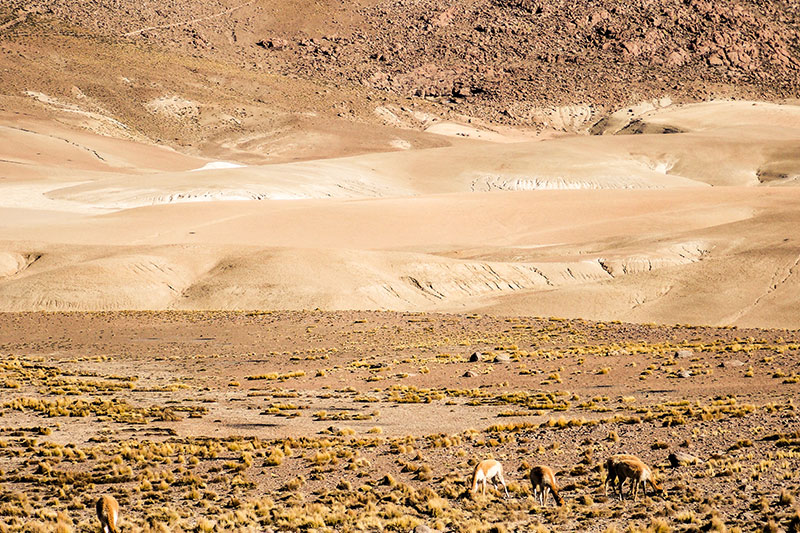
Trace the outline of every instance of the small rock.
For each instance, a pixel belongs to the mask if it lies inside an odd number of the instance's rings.
[[[676,351],[675,356],[675,357],[680,358],[689,358],[693,356],[694,356],[694,354],[693,350],[687,349],[684,349]]]
[[[472,353],[469,359],[469,362],[479,362],[483,359],[483,355],[481,352],[475,351],[477,352]]]
[[[641,47],[637,42],[631,41],[626,41],[622,43],[623,49],[631,55],[634,56],[638,56],[641,51]]]
[[[467,370],[463,375],[463,377],[474,377],[478,374],[472,370]]]
[[[688,378],[692,376],[692,372],[684,369],[679,372],[680,377],[684,378]]]
[[[497,355],[496,355],[494,359],[495,364],[496,363],[507,363],[511,361],[511,357],[507,354],[505,353],[501,353]]]
[[[429,527],[423,524],[420,524],[414,529],[412,533],[434,533],[434,530],[433,530]]]
[[[676,50],[667,56],[667,63],[675,67],[679,67],[685,63],[686,63],[686,59],[685,55],[681,53]]]
[[[724,361],[719,364],[719,367],[728,368],[734,368],[744,366],[745,364],[744,362],[737,360],[727,360],[729,361]]]
[[[464,98],[472,96],[472,92],[469,87],[463,86],[454,86],[452,92],[453,96]]]
[[[683,466],[691,464],[700,464],[704,462],[695,456],[682,452],[677,452],[669,454],[668,459],[672,468],[676,468],[679,466]]]

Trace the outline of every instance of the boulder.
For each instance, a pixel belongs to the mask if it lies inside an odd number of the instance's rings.
[[[270,39],[265,39],[258,42],[257,41],[257,45],[261,47],[266,49],[277,50],[282,50],[289,45],[288,41],[280,38],[272,38]]]
[[[721,66],[725,64],[725,57],[721,51],[714,51],[708,56],[707,61],[710,66]]]

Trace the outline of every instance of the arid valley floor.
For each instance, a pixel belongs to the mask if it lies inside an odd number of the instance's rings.
[[[631,531],[800,531],[800,39],[798,2],[719,0],[611,1],[449,0],[10,0],[0,3],[0,533],[97,532],[94,504],[103,493],[118,499],[124,532],[439,531],[458,532]],[[604,491],[606,458],[626,451],[651,465],[664,492],[624,500]],[[503,463],[511,497],[470,495],[470,477],[478,461],[491,457]],[[542,507],[535,502],[527,473],[538,463],[554,467],[566,505]]]
[[[800,335],[795,331],[620,324],[577,320],[412,313],[320,312],[177,312],[29,313],[0,315],[2,409],[0,514],[13,531],[28,521],[28,531],[50,530],[59,519],[81,531],[93,531],[95,494],[109,492],[119,498],[127,527],[154,531],[271,530],[410,530],[419,523],[450,531],[623,530],[648,527],[658,531],[796,528],[800,436],[796,403],[800,377]],[[620,451],[635,453],[656,467],[665,494],[622,501],[602,491],[604,458]],[[506,501],[491,489],[485,498],[466,495],[474,461],[489,457],[504,463],[512,497]],[[526,475],[531,464],[550,464],[557,472],[566,506],[541,508],[534,502]],[[677,451],[699,460],[673,469],[666,457]]]

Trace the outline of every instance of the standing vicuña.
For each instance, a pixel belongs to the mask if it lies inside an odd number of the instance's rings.
[[[96,501],[96,507],[97,515],[102,527],[103,533],[117,533],[119,530],[117,526],[119,513],[119,506],[115,498],[109,495],[103,495]]]
[[[552,493],[554,499],[559,506],[564,505],[564,500],[559,494],[555,480],[555,476],[553,471],[550,467],[542,465],[533,466],[530,472],[530,478],[533,488],[534,498],[538,498],[540,505],[544,506],[547,500],[548,494]]]
[[[491,481],[496,490],[497,489],[496,480],[499,480],[504,489],[506,498],[510,497],[509,496],[505,481],[503,475],[503,469],[501,464],[497,460],[489,459],[480,462],[475,468],[472,480],[472,486],[471,491],[473,494],[477,491],[478,483],[483,482],[482,492],[485,496],[487,481]]]
[[[636,501],[637,498],[639,485],[643,485],[645,496],[647,496],[647,484],[649,483],[656,493],[663,492],[662,488],[655,483],[653,474],[650,468],[637,458],[622,458],[617,461],[615,465],[616,476],[619,480],[618,485],[618,492],[622,495],[622,484],[627,479],[632,479],[632,485],[630,491]]]
[[[604,484],[603,483],[604,494],[607,494],[607,487],[609,484],[613,487],[617,478],[616,465],[620,460],[625,459],[638,460],[638,458],[632,455],[626,454],[616,454],[608,458],[605,463],[606,473],[606,478]],[[620,488],[621,490],[621,483]]]

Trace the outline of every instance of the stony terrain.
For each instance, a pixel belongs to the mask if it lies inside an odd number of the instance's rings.
[[[702,100],[712,97],[796,98],[799,61],[798,9],[779,3],[761,3],[685,1],[659,2],[643,1],[605,6],[596,2],[537,2],[530,0],[475,0],[454,5],[443,1],[412,2],[400,0],[384,3],[362,10],[365,28],[302,39],[294,35],[278,35],[265,39],[267,50],[280,57],[269,64],[276,66],[286,60],[299,73],[318,73],[336,83],[355,82],[396,93],[440,98],[472,113],[499,121],[525,124],[540,121],[543,107],[583,104],[587,109],[576,106],[583,115],[574,117],[575,122],[591,119],[591,113],[669,94],[676,100]]]
[[[92,505],[97,494],[113,493],[122,505],[124,531],[407,531],[420,524],[447,531],[797,531],[800,454],[796,400],[800,381],[800,337],[796,331],[644,325],[536,318],[496,318],[484,316],[338,312],[174,313],[32,313],[0,315],[0,414],[0,524],[6,531],[95,531]],[[622,501],[602,489],[604,459],[616,452],[633,452],[655,467],[665,494]],[[505,464],[511,498],[503,501],[493,489],[483,498],[466,493],[473,464],[489,456]],[[566,506],[541,508],[532,499],[527,469],[541,462],[556,469]],[[695,463],[670,467],[669,453],[689,455]]]
[[[171,50],[230,64],[247,71],[299,78],[357,95],[364,87],[395,97],[419,96],[435,100],[440,114],[453,112],[500,122],[541,126],[554,122],[569,131],[586,127],[621,106],[668,97],[677,102],[729,97],[776,100],[797,98],[800,63],[800,10],[794,2],[688,1],[613,3],[517,0],[470,0],[456,5],[440,0],[411,1],[295,2],[276,4],[265,0],[197,2],[178,0],[151,3],[57,0],[6,4],[0,30],[12,42],[55,33],[116,44],[129,43],[148,49]],[[369,120],[357,98],[337,104],[336,114],[354,119]]]

